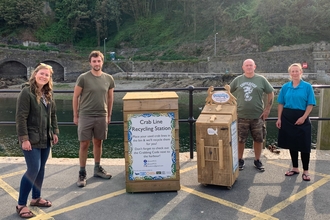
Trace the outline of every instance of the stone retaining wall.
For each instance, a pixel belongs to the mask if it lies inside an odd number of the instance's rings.
[[[192,77],[194,74],[205,77],[215,74],[242,73],[242,62],[246,59],[251,58],[255,60],[257,66],[256,73],[287,73],[287,69],[290,64],[298,62],[299,63],[306,62],[309,68],[303,69],[305,73],[330,73],[330,45],[326,42],[319,42],[321,43],[311,44],[297,49],[283,50],[275,50],[268,52],[245,54],[234,55],[218,57],[212,57],[207,60],[195,62],[189,61],[175,61],[171,62],[157,61],[135,61],[129,60],[121,61],[105,61],[103,69],[106,73],[113,74],[123,72],[133,77],[138,74],[146,78],[173,78]],[[74,81],[82,73],[89,70],[90,68],[87,58],[83,58],[69,54],[64,53],[22,50],[16,49],[0,48],[0,78],[18,78],[16,77],[28,78],[29,74],[38,63],[43,62],[53,66],[55,73],[54,77],[56,81],[65,81],[69,82]]]

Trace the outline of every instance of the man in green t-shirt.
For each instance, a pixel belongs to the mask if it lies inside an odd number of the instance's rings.
[[[113,105],[115,84],[112,76],[103,72],[102,69],[104,58],[103,54],[99,51],[92,51],[89,57],[89,59],[91,70],[80,75],[77,80],[74,90],[73,99],[73,112],[74,122],[78,127],[78,139],[80,143],[79,157],[80,169],[77,184],[80,188],[86,186],[86,169],[85,169],[90,141],[93,140],[93,151],[95,164],[94,169],[94,176],[108,179],[112,178],[111,174],[107,173],[100,165],[102,150],[102,143],[107,137],[108,125],[111,121],[111,117]]]
[[[253,145],[255,156],[254,164],[257,169],[262,172],[265,170],[260,160],[263,141],[266,134],[265,121],[269,114],[274,100],[274,90],[273,88],[266,78],[254,72],[256,68],[255,62],[251,59],[248,59],[243,62],[242,70],[245,72],[241,75],[236,77],[230,84],[231,90],[230,90],[237,99],[238,129],[238,147],[239,169],[243,171],[245,164],[243,159],[243,155],[246,141],[249,133],[250,132],[253,139]],[[265,92],[267,95],[267,102],[264,108],[263,96]]]

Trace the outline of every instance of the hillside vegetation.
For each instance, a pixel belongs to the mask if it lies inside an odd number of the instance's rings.
[[[117,52],[118,58],[131,58],[135,60],[185,60],[204,59],[208,56],[212,56],[216,45],[218,47],[216,56],[238,53],[265,51],[275,45],[289,45],[325,41],[329,41],[330,31],[330,0],[182,0],[54,0],[45,1],[37,0],[0,0],[0,32],[3,46],[19,44],[23,41],[49,42],[54,44],[55,49],[84,54],[93,49],[104,49]]]

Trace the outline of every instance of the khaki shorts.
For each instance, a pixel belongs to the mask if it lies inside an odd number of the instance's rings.
[[[108,129],[108,125],[106,121],[106,117],[96,117],[80,116],[78,120],[78,139],[79,141],[83,141],[92,140],[93,136],[96,139],[101,140],[105,140],[107,137]]]
[[[266,135],[266,129],[265,124],[263,120],[259,118],[260,119],[247,119],[239,118],[238,121],[238,141],[241,143],[245,143],[248,137],[248,136],[250,132],[254,142],[262,143]]]

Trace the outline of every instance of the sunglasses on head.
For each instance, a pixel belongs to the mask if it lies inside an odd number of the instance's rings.
[[[41,63],[37,64],[35,68],[38,68],[36,67],[42,66],[52,69],[52,66],[49,65],[44,63]]]

